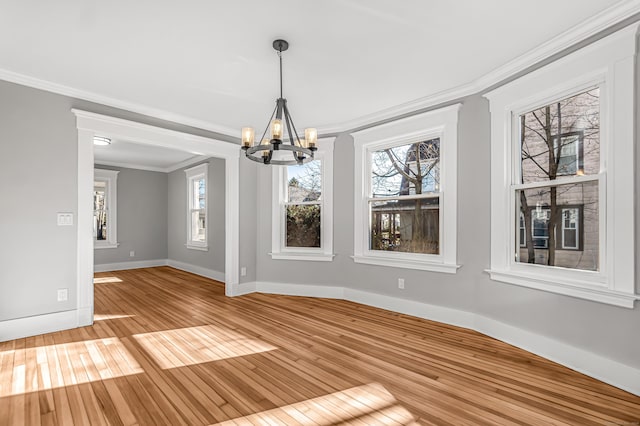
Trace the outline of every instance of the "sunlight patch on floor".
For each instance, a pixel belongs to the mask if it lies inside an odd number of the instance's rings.
[[[95,277],[94,280],[94,284],[114,283],[118,283],[123,282],[121,279],[111,276],[113,277]]]
[[[415,420],[412,414],[399,404],[395,398],[381,384],[371,383],[289,405],[227,421],[216,424],[221,426],[263,424],[288,425],[327,425],[356,423],[360,425],[370,424],[415,425]]]
[[[174,368],[255,354],[278,349],[259,340],[250,338],[226,328],[210,325],[138,334],[132,336],[154,359],[159,366],[164,369]]]
[[[109,379],[144,372],[141,367],[117,337],[18,349],[14,349],[0,352],[0,364],[3,368],[1,373],[0,388],[0,397],[9,396]],[[38,363],[26,362],[35,358]]]

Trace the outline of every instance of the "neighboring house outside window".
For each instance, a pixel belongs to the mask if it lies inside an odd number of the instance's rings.
[[[94,185],[93,198],[94,202],[93,215],[93,227],[94,249],[116,248],[118,246],[117,239],[117,176],[119,171],[99,169],[94,169]]]
[[[333,139],[320,139],[317,144],[318,148],[312,161],[302,165],[274,166],[272,174],[273,183],[272,218],[272,250],[271,255],[273,259],[330,261],[334,258],[333,249]]]
[[[207,215],[208,199],[207,176],[208,178],[208,162],[185,170],[187,182],[187,196],[188,200],[187,213],[187,248],[206,251],[208,249],[207,226],[208,219]]]
[[[355,220],[354,262],[361,263],[455,273],[458,267],[456,263],[457,171],[457,134],[458,104],[354,133],[355,147]]]
[[[635,34],[638,25],[628,27],[494,90],[486,95],[490,102],[492,121],[491,173],[491,276],[494,280],[631,308],[635,299],[634,194],[633,134]]]

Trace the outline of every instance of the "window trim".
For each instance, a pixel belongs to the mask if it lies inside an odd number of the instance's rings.
[[[94,249],[107,249],[116,248],[120,245],[117,241],[117,176],[120,171],[94,168],[94,182],[96,181],[105,182],[105,189],[107,201],[107,222],[109,225],[107,228],[107,239],[99,241],[94,239]]]
[[[308,204],[320,204],[321,212],[321,244],[320,248],[304,247],[286,247],[286,236],[285,209],[288,204],[287,199],[287,186],[286,171],[288,166],[273,166],[272,175],[272,244],[270,256],[275,260],[332,261],[335,256],[333,252],[333,164],[334,138],[322,138],[317,141],[318,150],[314,154],[315,159],[321,160],[322,174],[322,196],[320,202],[313,202]]]
[[[209,231],[208,221],[209,193],[208,168],[209,164],[208,162],[184,170],[186,177],[187,198],[186,221],[187,229],[186,242],[185,246],[189,249],[204,251],[208,251]],[[200,179],[205,179],[205,241],[195,241],[191,239],[192,232],[191,225],[192,227],[191,219],[192,207],[194,200],[193,198],[192,187],[193,182]]]
[[[492,128],[491,157],[492,161],[491,182],[491,267],[488,271],[493,280],[633,309],[634,301],[640,297],[635,294],[634,199],[634,156],[628,154],[634,151],[634,65],[636,50],[635,34],[638,26],[636,23],[484,95],[490,102]],[[577,93],[598,85],[601,90],[600,109],[601,139],[600,152],[601,172],[594,176],[559,177],[553,184],[593,181],[598,182],[600,206],[600,268],[598,272],[575,270],[566,268],[514,263],[515,225],[514,205],[514,160],[519,153],[514,145],[518,114]]]
[[[353,261],[358,263],[449,273],[456,273],[459,266],[457,262],[457,132],[458,113],[462,104],[455,104],[450,106],[370,128],[353,134],[355,151],[354,164],[354,250]],[[440,191],[437,193],[440,199],[440,254],[434,255],[411,253],[388,252],[369,249],[370,219],[369,205],[371,189],[370,177],[371,173],[370,155],[372,151],[385,147],[415,143],[428,140],[440,137]]]

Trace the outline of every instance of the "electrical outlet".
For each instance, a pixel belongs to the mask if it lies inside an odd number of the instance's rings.
[[[398,288],[400,289],[404,289],[405,287],[405,280],[403,278],[399,278],[398,281]]]
[[[57,298],[58,302],[68,301],[68,289],[66,288],[62,288],[64,289],[58,289],[57,294]]]
[[[131,256],[129,257],[134,257],[135,255],[135,251],[133,250],[131,250],[129,254]]]
[[[241,276],[246,276],[247,271],[246,267],[241,267],[241,271],[240,272]]]

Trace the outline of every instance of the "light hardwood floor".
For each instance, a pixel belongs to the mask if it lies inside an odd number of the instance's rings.
[[[640,421],[640,398],[498,341],[475,332],[344,301],[255,294],[227,299],[221,283],[166,267],[96,274],[94,326],[0,343],[0,425],[75,424],[192,424],[196,425],[293,424],[326,425],[344,423],[361,425],[458,424],[525,424],[630,425]]]

